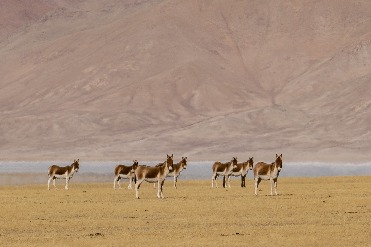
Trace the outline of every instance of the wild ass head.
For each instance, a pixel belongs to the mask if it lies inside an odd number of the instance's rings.
[[[173,170],[173,153],[171,156],[167,155],[167,157],[166,164],[170,172],[171,171]]]
[[[79,168],[79,159],[73,161],[75,162],[72,164],[73,171],[74,169],[76,173],[78,172]]]
[[[233,159],[231,161],[232,167],[233,165],[232,169],[235,169],[237,166],[237,157],[233,157]]]
[[[280,170],[281,172],[282,166],[282,154],[278,156],[276,153],[276,157],[275,164],[279,172]]]
[[[248,169],[251,170],[253,169],[253,157],[250,158],[250,156],[247,162],[248,164]]]
[[[131,167],[131,171],[129,172],[135,172],[135,171],[138,166],[138,161],[137,160],[133,160],[133,165]]]
[[[181,164],[181,168],[182,166],[184,170],[185,169],[187,168],[187,157],[182,157]]]

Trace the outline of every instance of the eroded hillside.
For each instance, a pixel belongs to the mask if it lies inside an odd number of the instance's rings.
[[[276,153],[283,153],[288,160],[355,161],[370,159],[371,88],[371,5],[370,1],[336,1],[324,2],[302,1],[128,1],[64,0],[59,1],[5,1],[1,3],[0,55],[2,62],[0,66],[0,134],[0,159],[23,160],[72,159],[76,157],[92,160],[139,159],[161,159],[169,152],[178,157],[186,155],[195,160],[229,159],[233,155],[245,160],[250,156],[270,161]]]

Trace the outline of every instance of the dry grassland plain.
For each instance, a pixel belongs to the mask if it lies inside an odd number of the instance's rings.
[[[353,177],[287,178],[279,179],[278,188],[279,196],[269,196],[270,188],[269,182],[261,182],[259,197],[253,194],[253,182],[250,178],[246,183],[247,188],[241,188],[237,179],[232,180],[232,189],[211,188],[211,180],[178,180],[178,189],[173,189],[171,179],[165,182],[164,193],[165,199],[156,199],[156,191],[151,183],[143,183],[140,189],[140,199],[135,199],[135,191],[126,189],[126,181],[122,183],[123,189],[113,190],[111,183],[88,184],[75,184],[72,179],[68,192],[63,189],[64,183],[60,180],[56,181],[59,188],[48,191],[46,183],[41,185],[1,186],[0,206],[2,210],[0,234],[0,246],[7,246],[228,246],[370,246],[371,198],[371,176],[358,176]]]

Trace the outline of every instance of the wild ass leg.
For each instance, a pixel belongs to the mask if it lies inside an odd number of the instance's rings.
[[[50,182],[52,179],[52,177],[49,177],[48,182],[48,190],[50,190]]]
[[[158,198],[162,198],[162,184],[163,184],[161,180],[159,178],[158,183],[158,189],[157,196]]]
[[[165,181],[164,179],[161,183],[161,198],[163,199],[164,198],[163,193],[163,186]]]
[[[270,194],[272,197],[273,193],[274,181],[271,177],[270,179],[271,187],[271,192]]]
[[[255,179],[255,195],[258,195],[258,187],[261,180],[261,178],[257,177]]]
[[[215,183],[215,187],[218,188],[217,181],[216,182],[218,175],[216,174],[215,173],[212,177],[212,189],[214,186],[214,181]]]
[[[277,179],[278,178],[274,179],[274,183],[275,195],[278,195],[277,190]]]
[[[55,180],[56,182],[56,178],[53,178],[53,185],[55,189],[57,189],[56,187]]]
[[[141,184],[144,180],[142,178],[141,180],[137,180],[135,184],[136,196],[137,199],[139,199],[139,189]]]
[[[68,190],[69,176],[66,177],[66,182],[65,189]]]
[[[245,183],[246,175],[242,176],[241,174],[241,187],[246,187]]]
[[[120,175],[117,180],[118,188],[121,189],[121,184],[120,183],[121,179]]]
[[[119,185],[119,178],[120,177],[116,176],[115,175],[113,188],[116,189],[116,181],[117,181]]]
[[[230,183],[231,177],[229,174],[226,178],[224,175],[223,182],[223,186],[224,188],[228,186],[230,189]]]
[[[128,189],[132,189],[132,178],[133,177],[129,176],[129,182]]]
[[[174,176],[174,188],[177,189],[176,182],[177,184],[177,176]]]

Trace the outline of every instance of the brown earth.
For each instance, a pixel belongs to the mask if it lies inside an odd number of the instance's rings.
[[[135,199],[135,191],[126,189],[113,190],[111,183],[89,184],[78,184],[71,182],[68,191],[63,190],[63,181],[56,182],[59,189],[47,191],[47,185],[0,186],[0,205],[3,213],[0,219],[0,246],[180,246],[337,246],[369,246],[371,239],[369,232],[371,211],[370,176],[353,177],[291,178],[278,179],[279,196],[269,196],[269,182],[262,182],[259,197],[253,196],[253,180],[246,181],[246,188],[241,188],[237,179],[232,180],[230,189],[212,188],[210,180],[178,181],[178,189],[173,189],[171,181],[165,181],[164,193],[165,199],[157,199],[152,184],[144,183],[140,189],[141,200]]]
[[[22,1],[4,0],[0,2],[0,113],[0,160],[105,160],[160,159],[169,152],[178,157],[187,156],[195,160],[227,160],[234,156],[246,159],[253,155],[257,160],[270,161],[276,153],[283,153],[287,161],[369,161],[371,157],[371,99],[371,2],[367,0],[353,1],[195,1],[153,1],[49,0]]]

